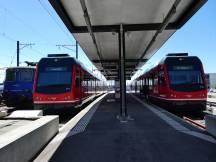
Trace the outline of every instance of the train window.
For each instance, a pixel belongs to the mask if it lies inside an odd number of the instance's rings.
[[[16,79],[16,70],[14,69],[8,69],[6,73],[6,81],[15,81]]]
[[[166,81],[165,83],[165,77],[163,76],[159,78],[159,83],[161,86],[165,86]]]
[[[153,79],[149,78],[149,85],[152,86],[152,80]]]
[[[164,86],[166,85],[165,78],[164,70],[163,72],[162,69],[159,73],[159,85]]]
[[[157,75],[154,79],[154,85],[158,85],[158,78]]]
[[[80,83],[81,81],[80,76],[80,72],[78,68],[76,71],[76,80],[75,81],[76,87],[80,87]]]
[[[29,69],[22,69],[24,70],[20,70],[20,81],[29,82],[33,81],[34,76],[33,75],[33,70]]]

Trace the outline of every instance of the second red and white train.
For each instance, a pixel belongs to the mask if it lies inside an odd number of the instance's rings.
[[[104,86],[103,82],[96,77],[91,73],[79,62],[75,59],[66,55],[60,55],[48,55],[48,57],[41,59],[37,65],[35,76],[33,92],[33,96],[34,106],[35,109],[43,109],[70,108],[80,104],[86,99],[90,96],[94,95],[104,90]]]
[[[207,88],[206,83],[205,76],[202,64],[199,58],[195,56],[189,56],[186,54],[168,54],[158,65],[150,69],[146,72],[136,79],[140,92],[150,100],[165,106],[170,109],[175,110],[198,111],[202,111],[206,108],[207,94]]]

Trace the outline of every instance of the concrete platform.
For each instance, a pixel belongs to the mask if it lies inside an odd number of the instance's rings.
[[[58,116],[43,116],[45,117],[31,118],[27,118],[21,119],[20,117],[16,119],[17,118],[10,118],[8,117],[4,119],[0,119],[0,162],[27,162],[32,160],[38,153],[51,139],[58,131],[58,126],[59,120]]]
[[[187,161],[206,162],[211,162],[216,161],[215,151],[216,145],[216,139],[211,136],[206,132],[198,129],[169,114],[165,111],[159,108],[155,108],[148,104],[144,103],[139,99],[130,95],[127,95],[127,105],[129,113],[134,120],[124,123],[119,122],[116,117],[119,113],[119,103],[111,99],[115,97],[113,94],[109,94],[97,104],[93,105],[91,109],[76,125],[73,129],[64,130],[68,135],[58,135],[44,150],[37,158],[35,161],[44,161],[57,162],[61,161],[68,162],[88,162],[142,162],[146,161],[151,162],[183,162]],[[58,141],[59,144],[57,148],[54,152],[52,147],[55,146]]]

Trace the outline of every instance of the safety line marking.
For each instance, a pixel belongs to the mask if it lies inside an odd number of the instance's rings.
[[[96,104],[91,110],[90,108],[90,111],[86,114],[85,115],[76,125],[68,134],[66,137],[67,138],[73,135],[84,132],[91,119],[98,108],[99,106],[100,101],[98,104],[97,102],[97,106]]]
[[[71,131],[75,126],[76,128],[77,123],[92,109],[94,109],[94,107],[98,107],[98,106],[102,100],[107,94],[107,93],[99,97],[85,108],[69,121],[64,126],[59,129],[59,133],[54,138],[46,147],[39,155],[34,161],[35,162],[39,162],[43,161],[44,162],[48,162],[52,156],[53,156],[55,152],[61,144],[63,141],[63,140],[72,135],[69,135]],[[84,121],[90,120],[89,115],[88,118]],[[90,112],[92,113],[96,111],[97,110]]]
[[[209,142],[216,144],[216,140],[212,137],[208,135],[198,132],[193,131],[185,127],[178,122],[173,119],[165,114],[166,113],[163,113],[167,111],[161,109],[160,107],[156,106],[155,107],[159,108],[157,109],[155,108],[146,103],[145,103],[141,100],[135,96],[131,94],[132,97],[139,102],[149,110],[151,111],[158,116],[163,120],[169,125],[175,129],[176,130],[183,133],[196,137]]]

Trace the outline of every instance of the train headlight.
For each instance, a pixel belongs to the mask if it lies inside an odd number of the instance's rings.
[[[171,94],[171,97],[176,98],[176,95],[175,94]]]
[[[70,98],[70,96],[66,96],[65,98],[64,96],[64,100],[69,100]]]
[[[70,96],[67,96],[63,99],[68,100],[70,99]]]

